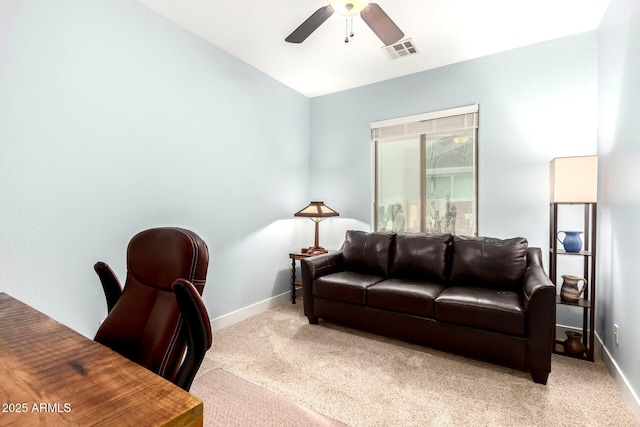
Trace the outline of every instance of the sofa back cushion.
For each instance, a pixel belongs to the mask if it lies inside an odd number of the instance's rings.
[[[526,255],[528,242],[525,238],[519,237],[504,240],[493,238],[483,237],[453,236],[451,266],[450,283],[471,286],[492,287],[506,289],[520,288],[526,267]]]
[[[363,272],[374,275],[387,276],[389,272],[389,266],[391,253],[395,242],[396,233],[382,232],[369,232],[353,230],[347,230],[345,240],[343,247],[343,264],[346,270]]]
[[[398,234],[396,237],[396,245],[394,257],[390,272],[392,276],[404,277],[421,278],[443,282],[446,281],[447,269],[447,264],[451,239],[451,234],[427,234],[418,233],[414,234]]]

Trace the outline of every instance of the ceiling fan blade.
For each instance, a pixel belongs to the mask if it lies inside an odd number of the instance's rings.
[[[380,6],[374,3],[368,3],[370,4],[359,13],[366,24],[367,24],[386,46],[388,46],[398,41],[404,37],[404,33],[399,28],[380,7]]]
[[[323,6],[315,12],[295,30],[285,39],[286,42],[295,43],[301,43],[323,23],[334,13],[334,9],[330,6]]]

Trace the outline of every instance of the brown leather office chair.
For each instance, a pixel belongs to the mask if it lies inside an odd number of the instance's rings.
[[[94,268],[100,279],[107,301],[108,315],[98,330],[94,339],[188,391],[207,350],[211,347],[212,338],[209,318],[201,296],[205,283],[208,264],[208,250],[204,241],[192,231],[179,228],[156,228],[140,232],[131,239],[127,249],[127,276],[123,289],[109,265],[99,261]]]

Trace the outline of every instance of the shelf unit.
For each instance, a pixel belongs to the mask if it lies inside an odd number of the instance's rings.
[[[556,288],[556,313],[558,306],[573,306],[582,311],[582,342],[587,351],[580,357],[565,353],[562,340],[557,336],[557,328],[554,328],[554,340],[553,344],[554,353],[594,361],[594,339],[596,268],[596,225],[597,203],[550,203],[550,268],[549,275]],[[583,249],[579,252],[568,252],[558,247],[559,242],[556,236],[559,231],[558,226],[559,209],[560,205],[584,205],[584,216]],[[577,303],[573,303],[562,301],[559,294],[559,289],[562,284],[561,275],[558,270],[558,265],[566,257],[581,257],[583,261],[583,276],[586,280],[584,293]],[[554,317],[554,326],[557,321]]]

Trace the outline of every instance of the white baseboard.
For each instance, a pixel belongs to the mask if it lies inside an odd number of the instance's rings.
[[[244,308],[235,311],[213,319],[211,321],[212,332],[217,331],[251,317],[283,304],[291,303],[291,294],[289,291],[275,296],[253,304]],[[299,296],[299,289],[296,295]],[[301,300],[296,302],[301,304]]]
[[[612,377],[616,385],[636,420],[640,423],[640,400],[628,381],[611,355],[608,350],[604,345],[598,334],[595,334],[596,338],[596,342],[595,349],[600,356]]]

